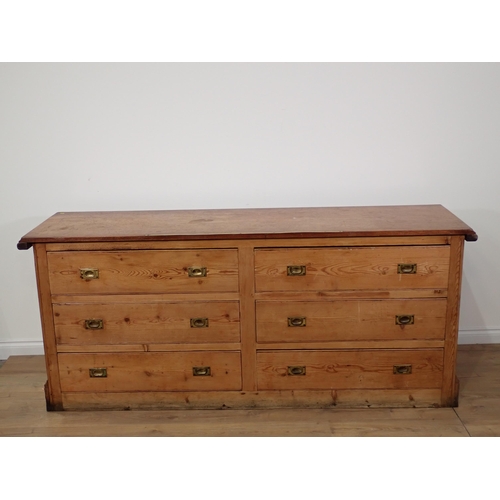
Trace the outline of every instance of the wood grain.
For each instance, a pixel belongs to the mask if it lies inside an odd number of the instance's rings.
[[[442,350],[389,350],[353,351],[345,350],[343,351],[258,351],[257,356],[258,390],[264,390],[365,389],[391,389],[406,389],[413,388],[428,389],[441,387],[443,371],[443,357]],[[412,364],[412,373],[405,375],[393,374],[393,365],[403,365]],[[291,366],[304,366],[306,371],[305,375],[290,376],[287,368]]]
[[[259,209],[188,210],[156,211],[86,212],[58,212],[19,240],[18,248],[28,248],[32,243],[112,241],[160,241],[180,239],[227,239],[269,237],[331,237],[378,236],[382,233],[386,236],[424,236],[460,234],[471,240],[478,239],[473,230],[441,205],[408,206],[291,208]]]
[[[397,236],[345,237],[340,236],[336,237],[285,238],[279,238],[280,247],[351,246],[396,246],[407,245],[418,246],[445,245],[449,244],[449,236]],[[214,244],[213,239],[203,240],[181,240],[177,239],[165,241],[142,241],[84,242],[62,243],[46,243],[47,251],[53,252],[60,251],[111,251],[134,250],[157,250],[213,248]],[[250,238],[255,247],[272,247],[276,246],[275,238]],[[217,248],[236,248],[241,243],[241,239],[222,239],[217,241]]]
[[[97,344],[73,345],[71,344],[57,345],[57,349],[58,353],[112,353],[135,352],[161,352],[194,351],[212,351],[215,349],[218,351],[241,351],[241,343],[212,343],[199,343],[195,344],[185,343],[173,344],[169,343],[153,344]],[[417,345],[414,347],[437,347],[433,345]]]
[[[164,251],[97,252],[48,252],[48,258],[52,294],[156,293],[179,292],[238,292],[238,259],[236,250]],[[99,279],[85,280],[80,277],[80,268],[97,268],[99,272]],[[198,278],[188,276],[188,267],[205,267],[207,276]]]
[[[270,249],[255,249],[256,291],[329,290],[400,289],[407,288],[446,288],[448,284],[449,264],[449,246],[421,247],[378,247],[356,248],[286,249],[282,248]],[[417,272],[413,274],[398,274],[398,266],[402,263],[417,263]],[[287,266],[306,266],[306,276],[287,276]]]
[[[132,304],[146,300],[150,304],[155,304],[179,302],[210,302],[223,300],[226,301],[239,301],[240,296],[238,292],[224,292],[222,296],[211,292],[201,292],[196,294],[190,293],[164,293],[146,294],[142,295],[138,294],[109,294],[101,295],[97,294],[87,295],[78,295],[76,298],[74,294],[52,294],[52,302],[55,304],[72,304],[76,302],[83,304],[96,304],[109,303]]]
[[[439,298],[447,298],[447,289],[439,288],[422,289],[410,288],[402,289],[347,290],[304,290],[274,291],[265,291],[255,292],[255,298],[258,300],[287,300],[326,301],[348,299],[400,299]]]
[[[318,302],[306,301],[260,301],[256,302],[257,338],[258,343],[275,342],[309,342],[350,340],[354,342],[373,340],[391,340],[444,339],[447,302],[445,299],[425,300],[362,300]],[[413,315],[414,324],[404,325],[396,324],[396,315]],[[305,326],[295,327],[289,325],[288,318],[304,318]]]
[[[448,303],[446,323],[445,343],[444,352],[444,365],[442,395],[442,404],[446,406],[457,406],[458,402],[458,387],[455,382],[456,364],[456,356],[458,341],[458,334],[461,288],[462,270],[464,239],[458,236],[451,238],[450,251],[450,265],[448,291]]]
[[[119,303],[112,302],[97,304],[74,303],[70,304],[53,304],[56,338],[58,344],[81,345],[123,344],[188,343],[217,343],[240,342],[239,302],[197,302],[149,303],[146,298],[138,297],[135,303]],[[102,329],[91,330],[84,326],[87,319],[99,319],[103,321]],[[201,328],[191,327],[191,319],[204,318],[208,321],[208,326]]]
[[[256,390],[256,350],[255,323],[254,276],[254,253],[252,244],[242,244],[239,249],[239,257],[240,297],[242,348],[242,366],[243,390],[248,391]]]
[[[215,392],[168,392],[103,393],[69,392],[63,394],[64,406],[65,410],[148,410],[169,409],[193,411],[197,409],[212,410],[230,410],[247,409],[251,412],[257,409],[268,408],[274,409],[291,408],[309,411],[322,408],[330,411],[345,408],[438,408],[440,399],[440,389],[412,389],[382,390],[373,389],[303,390],[265,390],[241,392],[227,391],[222,394]],[[329,418],[336,418],[330,414]],[[364,418],[369,419],[368,415]]]
[[[44,244],[37,244],[34,248],[34,253],[39,304],[46,364],[47,380],[46,391],[47,409],[56,410],[62,410],[62,401],[57,354],[56,341],[51,300],[51,295],[49,279],[49,274],[46,249]]]
[[[437,349],[441,349],[445,346],[443,340],[348,340],[349,341],[307,342],[301,342],[257,343],[257,350],[286,350],[291,349],[295,350],[314,349],[330,350],[347,349]]]
[[[186,351],[182,352],[148,353],[132,353],[58,354],[61,379],[61,388],[63,392],[95,392],[172,391],[188,390],[206,391],[237,390],[241,389],[241,358],[239,352]],[[91,378],[88,371],[93,368],[107,368],[107,378]],[[194,376],[192,367],[206,367],[210,367],[210,376]]]

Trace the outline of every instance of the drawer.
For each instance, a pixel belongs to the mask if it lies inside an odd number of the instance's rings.
[[[206,351],[202,352],[131,353],[109,354],[58,354],[61,388],[62,392],[122,392],[145,391],[192,391],[241,390],[241,361],[239,352],[226,352]]]
[[[204,302],[149,303],[139,297],[136,303],[91,303],[53,304],[54,322],[57,344],[82,345],[168,343],[201,343],[240,342],[239,303],[238,301]]]
[[[95,252],[76,251],[66,252],[47,252],[51,290],[53,294],[157,293],[184,292],[238,292],[238,259],[237,250],[143,250],[145,251]]]
[[[409,300],[359,300],[311,301],[256,301],[257,342],[305,342],[351,340],[399,340],[444,339],[447,303],[446,299],[413,299]]]
[[[421,246],[334,248],[306,248],[255,249],[255,277],[256,291],[288,291],[370,289],[435,288],[447,288],[448,282],[450,253],[449,246]]]
[[[367,350],[345,351],[334,350],[330,351],[261,351],[257,353],[257,385],[259,390],[332,389],[396,389],[419,388],[441,388],[443,369],[443,351],[439,349],[434,350]]]

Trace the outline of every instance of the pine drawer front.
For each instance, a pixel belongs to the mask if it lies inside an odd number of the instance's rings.
[[[239,301],[201,302],[148,303],[143,296],[133,303],[109,303],[91,304],[85,303],[63,304],[53,304],[56,339],[59,345],[114,345],[156,343],[180,343],[195,344],[240,342]]]
[[[158,391],[194,391],[241,390],[241,361],[239,352],[196,351],[190,352],[96,354],[58,354],[61,386],[62,392],[111,392]]]
[[[416,388],[425,389],[441,387],[443,371],[443,350],[393,350],[321,351],[261,351],[257,353],[257,385],[259,390],[340,389],[399,389]]]
[[[448,282],[450,254],[449,246],[420,247],[416,246],[347,248],[334,247],[305,249],[283,248],[255,250],[255,275],[256,291],[284,291],[398,289],[425,288],[447,288]]]
[[[410,299],[406,300],[346,300],[324,301],[256,301],[257,335],[257,342],[310,342],[347,340],[351,341],[372,340],[420,340],[427,339],[440,340],[444,339],[445,331],[447,303],[446,299]]]
[[[142,251],[98,252],[73,251],[69,252],[47,252],[49,276],[52,294],[171,293],[194,292],[238,292],[238,250],[140,250]]]

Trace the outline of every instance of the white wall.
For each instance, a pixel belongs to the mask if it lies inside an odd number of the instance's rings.
[[[500,64],[400,64],[312,64],[0,64],[0,251],[2,268],[0,286],[0,359],[12,354],[41,353],[41,336],[32,251],[17,251],[17,239],[56,211],[416,204],[442,203],[476,230],[480,240],[466,245],[460,342],[500,342],[500,193]]]

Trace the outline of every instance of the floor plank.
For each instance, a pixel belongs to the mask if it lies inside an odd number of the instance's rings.
[[[332,436],[367,436],[390,437],[439,437],[444,436],[451,437],[468,436],[468,432],[452,408],[439,408],[435,409],[381,409],[359,410],[346,410],[342,412],[335,412],[331,417]]]
[[[457,361],[457,371],[460,381],[460,391],[459,406],[454,410],[472,437],[500,437],[500,345],[495,345],[478,345],[460,349]]]

